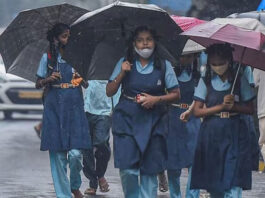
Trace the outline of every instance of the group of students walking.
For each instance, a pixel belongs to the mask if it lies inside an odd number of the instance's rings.
[[[206,49],[207,59],[206,70],[203,74],[200,71],[197,53],[183,53],[180,58],[178,64],[173,67],[169,61],[162,58],[157,49],[158,37],[154,30],[146,26],[140,26],[134,30],[124,55],[118,62],[108,82],[104,81],[93,81],[85,82],[71,66],[62,59],[64,49],[70,34],[70,28],[64,24],[56,24],[48,33],[47,39],[51,42],[49,51],[43,55],[38,69],[36,87],[41,88],[45,87],[44,102],[43,124],[41,142],[41,150],[49,150],[52,175],[57,198],[71,198],[73,192],[75,198],[83,197],[80,191],[81,181],[80,172],[82,168],[85,175],[90,181],[90,187],[86,190],[85,194],[95,194],[99,185],[103,192],[109,191],[109,186],[104,176],[110,156],[109,135],[109,130],[112,125],[114,164],[119,170],[124,197],[129,198],[153,198],[157,197],[158,184],[157,175],[167,170],[171,198],[181,198],[180,183],[180,177],[182,168],[189,168],[189,173],[186,197],[199,197],[199,189],[206,189],[212,197],[241,197],[242,189],[251,189],[251,158],[250,135],[243,115],[253,114],[253,100],[255,96],[250,80],[252,73],[250,68],[245,66],[240,72],[236,82],[234,91],[231,93],[232,86],[237,68],[234,63],[232,54],[233,48],[228,44],[214,44]],[[107,97],[113,97],[121,88],[121,93],[116,100]],[[70,182],[67,176],[67,162],[70,168]],[[85,94],[85,105],[81,87],[87,88]]]

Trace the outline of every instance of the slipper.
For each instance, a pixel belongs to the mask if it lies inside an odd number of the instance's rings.
[[[109,185],[105,178],[103,177],[98,180],[99,182],[99,187],[101,192],[107,192],[111,189],[109,189]]]
[[[96,195],[96,192],[97,190],[93,188],[87,188],[84,193],[84,194],[89,195]]]
[[[167,192],[168,190],[168,184],[166,176],[164,172],[162,174],[161,172],[158,176],[159,184],[159,191],[162,192]]]

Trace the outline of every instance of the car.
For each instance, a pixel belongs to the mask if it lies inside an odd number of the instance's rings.
[[[26,113],[34,111],[40,112],[43,110],[42,99],[43,94],[42,90],[37,90],[34,83],[14,75],[6,73],[4,65],[0,55],[0,111],[3,111],[4,115],[4,119],[12,119],[12,113],[15,112]]]

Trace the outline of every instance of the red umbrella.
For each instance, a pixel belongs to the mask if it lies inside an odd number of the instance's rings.
[[[181,16],[171,15],[171,17],[178,26],[184,31],[186,31],[195,26],[206,22],[207,21],[202,20],[192,17],[187,17]],[[193,41],[190,40],[189,39],[184,47],[182,54],[193,53],[200,52],[204,50],[205,48],[202,46]]]
[[[184,31],[186,31],[195,26],[206,22],[207,21],[202,20],[192,17],[188,17],[180,16],[172,15],[171,17],[180,28]]]

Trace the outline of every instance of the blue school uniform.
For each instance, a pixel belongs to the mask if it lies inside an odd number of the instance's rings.
[[[167,169],[169,183],[170,193],[170,197],[175,198],[181,197],[180,182],[181,168],[189,168],[189,178],[187,183],[186,192],[186,197],[192,197],[196,198],[199,197],[199,190],[190,190],[191,166],[192,166],[197,138],[201,122],[200,119],[192,115],[186,123],[179,119],[180,115],[188,109],[186,109],[174,106],[174,104],[169,106],[169,133],[167,141],[168,152]],[[183,70],[177,78],[180,86],[181,99],[177,102],[179,104],[191,105],[193,101],[194,90],[197,84],[197,79],[193,78],[192,73],[187,71],[188,70]]]
[[[246,130],[246,124],[239,114],[228,118],[222,118],[214,115],[205,117],[201,125],[196,149],[192,173],[191,188],[198,189],[205,189],[211,192],[219,192],[223,193],[236,187],[247,189],[251,189],[251,168],[247,165],[251,160],[249,150],[249,134]],[[201,78],[195,92],[194,96],[195,100],[204,102],[207,107],[212,107],[222,103],[225,95],[230,94],[232,85],[227,80],[223,82],[218,75],[213,75],[210,85],[206,86],[204,79]],[[241,80],[235,88],[234,93],[236,102],[246,102],[252,100],[255,96],[252,91],[252,88],[248,82],[248,81]]]
[[[124,96],[134,97],[138,94],[145,93],[155,96],[165,95],[165,89],[171,90],[178,87],[178,83],[171,64],[167,61],[162,61],[160,69],[154,68],[154,66],[152,58],[146,66],[142,67],[140,62],[137,59],[134,63],[130,72],[128,72],[122,82],[122,92],[120,100],[115,109],[113,115],[113,125],[114,149],[114,162],[116,168],[125,169],[139,169],[141,174],[157,174],[165,169],[167,154],[166,138],[168,131],[168,117],[166,105],[161,104],[157,105],[151,109],[146,109],[132,100],[130,100]],[[117,64],[111,77],[110,80],[114,80],[121,70],[121,65],[124,59],[123,57]]]
[[[187,123],[183,122],[179,119],[180,115],[188,109],[177,107],[170,105],[169,110],[169,133],[167,141],[168,151],[167,170],[175,170],[189,167],[192,165],[197,137],[200,125],[200,119],[195,117],[192,115]],[[178,104],[184,104],[190,105],[193,101],[194,90],[196,85],[196,79],[193,78],[191,73],[190,75],[185,69],[178,78],[178,80],[180,87],[181,98],[178,102]]]
[[[144,197],[156,197],[157,193],[157,174],[165,169],[165,161],[167,157],[166,137],[168,130],[168,119],[166,105],[157,105],[151,109],[145,109],[139,104],[127,98],[134,97],[138,94],[143,92],[157,96],[165,94],[165,89],[170,90],[178,87],[178,82],[171,65],[168,61],[162,61],[160,69],[154,67],[154,63],[152,59],[143,67],[138,60],[135,61],[130,72],[128,72],[122,82],[122,92],[120,100],[113,113],[113,124],[114,152],[114,161],[115,167],[120,169],[120,175],[125,198]],[[109,81],[114,80],[120,72],[122,63],[124,59],[123,57],[117,64]]]
[[[41,150],[58,151],[68,151],[72,149],[86,149],[90,148],[91,144],[89,133],[88,126],[84,110],[84,105],[81,87],[61,89],[63,88],[54,88],[50,86],[47,94],[45,97],[44,101],[43,124],[41,142]],[[55,83],[71,83],[72,78],[74,69],[62,59],[60,53],[58,56],[58,68],[53,68],[52,71],[59,71],[62,77],[60,81]],[[47,53],[45,53],[42,58],[38,69],[37,76],[41,78],[46,78],[48,74],[48,60]]]

